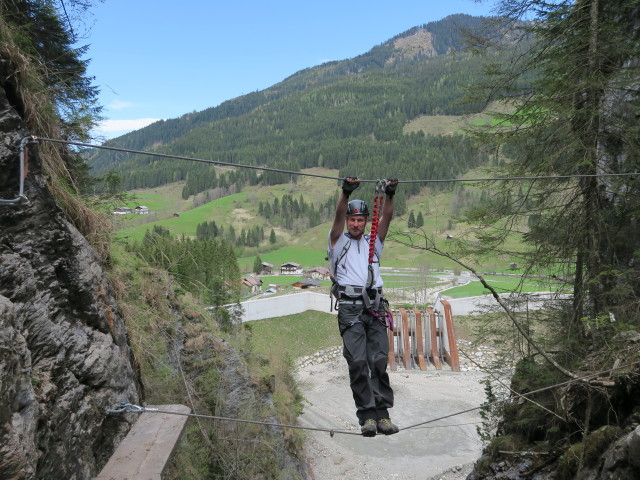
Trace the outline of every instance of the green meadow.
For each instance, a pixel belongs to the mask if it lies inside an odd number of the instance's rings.
[[[213,221],[227,229],[233,224],[237,235],[243,229],[259,225],[264,227],[267,235],[271,228],[264,219],[258,216],[258,201],[288,192],[297,196],[304,191],[306,199],[308,190],[313,197],[313,191],[304,181],[297,185],[279,186],[275,191],[260,187],[248,187],[242,192],[209,202],[198,207],[181,211],[177,217],[167,213],[163,219],[156,212],[149,215],[132,215],[114,220],[124,228],[117,229],[116,238],[129,241],[141,240],[146,231],[158,225],[169,229],[174,236],[194,236],[198,224],[207,221]],[[277,266],[289,262],[296,262],[304,267],[325,266],[326,262],[327,237],[330,226],[328,222],[297,234],[274,227],[278,241],[276,250],[257,252],[254,248],[249,255],[240,255],[238,261],[243,272],[251,272],[257,254],[264,261]],[[463,227],[451,223],[450,207],[453,195],[453,191],[432,192],[426,187],[422,193],[407,200],[407,211],[422,212],[424,220],[423,233],[445,251],[448,247],[447,235],[456,236],[464,234]],[[443,270],[461,269],[451,260],[420,249],[409,248],[394,240],[393,234],[408,231],[407,223],[408,213],[394,218],[383,256],[383,266],[398,268],[419,268],[422,272],[428,269]],[[173,185],[164,194],[160,188],[148,194],[137,192],[137,197],[140,204],[148,203],[151,210],[171,212],[192,203],[175,199],[181,189]],[[464,259],[483,271],[494,272],[508,272],[512,259],[496,255],[479,260]],[[519,248],[518,238],[510,238],[508,246],[513,249]],[[322,199],[321,195],[316,194],[314,198]],[[173,198],[169,193],[170,189],[174,194]]]
[[[245,323],[244,327],[251,331],[251,341],[254,353],[265,355],[276,355],[280,352],[292,358],[313,354],[318,351],[334,345],[341,345],[341,340],[337,326],[335,314],[329,314],[310,310],[301,314],[280,317]]]
[[[147,230],[151,230],[155,224],[169,229],[174,236],[182,236],[195,237],[197,225],[204,222],[213,220],[219,225],[225,225],[226,229],[230,224],[228,220],[238,205],[242,205],[246,203],[246,193],[242,192],[237,194],[231,195],[183,212],[177,217],[172,217],[154,221],[152,215],[134,215],[137,217],[148,217],[151,222],[121,229],[117,233],[117,237],[122,239],[135,240],[141,240]],[[171,200],[165,199],[168,204]],[[151,205],[147,205],[152,209]]]

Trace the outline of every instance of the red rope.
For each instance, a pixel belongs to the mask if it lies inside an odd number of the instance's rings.
[[[378,227],[384,199],[383,193],[379,195],[377,190],[374,198],[373,215],[372,219],[370,235],[369,242],[369,264],[372,264],[375,252],[375,245],[378,232]]]

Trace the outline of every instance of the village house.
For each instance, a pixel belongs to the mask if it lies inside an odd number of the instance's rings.
[[[315,288],[320,286],[320,282],[317,279],[309,278],[297,282],[293,284],[292,285],[294,289],[302,289]]]
[[[149,209],[148,207],[143,205],[139,205],[134,209],[134,213],[139,214],[149,214]]]
[[[263,284],[262,280],[256,277],[252,276],[248,276],[242,280],[242,284],[246,286],[250,289],[250,291],[252,294],[260,292],[262,290],[262,286]]]
[[[280,270],[281,275],[298,275],[302,274],[302,269],[300,264],[292,262],[288,262],[281,265]]]
[[[261,264],[262,270],[261,274],[265,274],[269,275],[272,274],[274,266],[275,265],[266,262],[262,262]]]
[[[330,280],[330,272],[328,268],[324,267],[316,267],[312,268],[307,271],[308,276],[315,279],[322,280]]]
[[[121,215],[132,214],[133,212],[131,208],[127,207],[117,207],[113,212],[114,215]]]

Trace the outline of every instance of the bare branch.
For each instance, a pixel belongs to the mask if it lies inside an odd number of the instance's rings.
[[[413,249],[428,251],[451,260],[472,273],[492,295],[496,301],[505,312],[518,331],[533,349],[534,349],[550,364],[565,376],[576,380],[579,377],[563,367],[559,364],[531,338],[527,331],[518,320],[514,313],[502,299],[495,289],[487,282],[485,278],[474,269],[465,263],[454,257],[450,254],[439,249],[434,242],[429,240],[426,235],[420,237],[425,240],[425,246],[415,245],[412,234],[404,234],[396,232],[391,235],[392,240],[403,245]],[[398,238],[403,236],[409,240],[404,241]]]

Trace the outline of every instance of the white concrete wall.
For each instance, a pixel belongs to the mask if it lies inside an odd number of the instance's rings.
[[[315,310],[323,312],[330,313],[330,299],[329,295],[312,292],[301,292],[292,294],[249,301],[241,303],[244,310],[243,322],[258,320],[301,313],[308,310]]]

